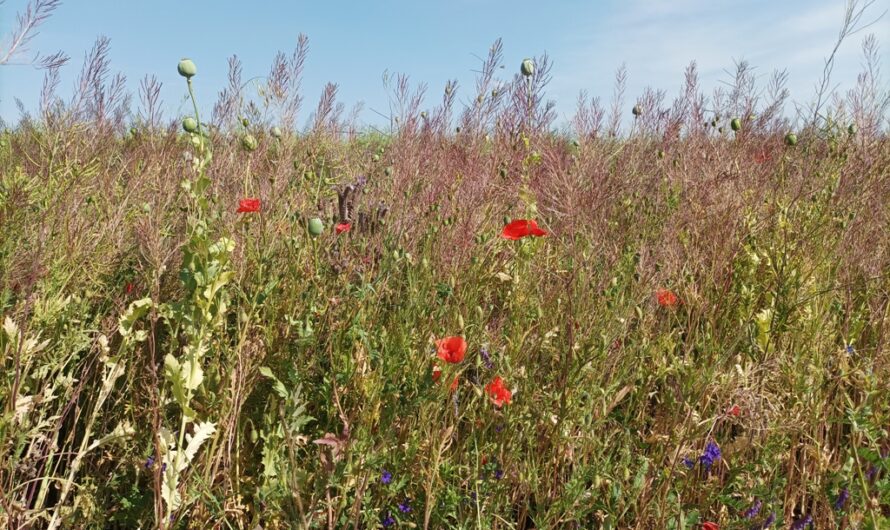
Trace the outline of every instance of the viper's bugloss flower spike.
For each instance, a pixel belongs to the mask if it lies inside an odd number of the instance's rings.
[[[812,525],[813,519],[811,515],[808,515],[800,519],[791,525],[791,530],[802,530],[807,527]]]
[[[720,460],[722,455],[719,446],[711,439],[706,446],[704,454],[701,455],[699,459],[706,471],[710,471],[711,467]]]
[[[840,492],[834,504],[834,510],[839,511],[843,510],[846,503],[850,496],[848,488],[844,487]]]
[[[757,516],[761,510],[762,504],[761,500],[757,499],[749,509],[744,512],[743,517],[746,519],[751,519]]]
[[[406,498],[401,502],[398,505],[400,512],[405,513],[409,513],[413,510],[412,509],[410,505],[410,499]]]

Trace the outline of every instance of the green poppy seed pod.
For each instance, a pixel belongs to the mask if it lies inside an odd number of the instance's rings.
[[[642,115],[642,110],[640,106],[638,105],[634,105],[634,107],[632,109],[632,113],[634,116],[638,116]]]
[[[511,221],[510,217],[506,215],[505,215],[502,220],[504,225],[506,225],[510,223]]]
[[[491,93],[491,97],[494,98],[496,98],[498,94],[498,93],[497,89],[493,89]]]
[[[665,153],[663,150],[659,149],[657,153],[657,156],[659,159],[663,159],[665,155]]]
[[[787,133],[784,140],[786,145],[791,146],[793,146],[797,144],[797,138],[795,134],[793,133]]]
[[[851,135],[855,135],[857,131],[857,127],[856,124],[850,124],[848,127],[848,133]]]
[[[246,128],[249,127],[249,122],[247,118],[246,117],[242,117],[244,118],[241,118],[241,122],[242,126]]]
[[[577,148],[578,147],[580,146],[580,142],[576,139],[573,139],[571,143],[573,147]]]
[[[424,111],[420,113],[421,118],[425,120],[427,117],[428,116],[426,111]]]
[[[391,176],[393,172],[393,168],[391,166],[387,166],[384,171],[384,172],[387,177]]]
[[[243,148],[249,152],[255,151],[258,146],[258,143],[255,137],[249,134],[245,134],[245,135],[241,137],[241,144]]]
[[[375,154],[372,156],[372,160],[375,162],[377,162],[380,160],[380,156],[379,154]]]
[[[189,133],[196,133],[198,130],[198,122],[192,117],[185,117],[182,122],[182,126],[185,131]]]
[[[724,126],[723,128],[722,126],[718,128],[718,132],[721,134],[725,133],[724,132]]]
[[[276,126],[272,127],[270,132],[273,137],[279,140],[282,136],[282,132],[280,128]]]
[[[717,127],[717,120],[712,120],[710,124],[713,127]]]
[[[197,72],[195,63],[191,59],[183,58],[178,64],[178,74],[188,79],[196,75]]]
[[[733,118],[731,121],[731,129],[736,132],[738,132],[741,128],[741,122],[739,118]]]
[[[308,223],[308,230],[309,234],[313,237],[318,237],[323,233],[324,227],[322,220],[316,217],[311,219]]]
[[[499,170],[499,174],[501,178],[506,178],[508,175],[508,169],[505,167],[501,167]]]
[[[131,135],[136,136],[138,135],[138,129],[135,127],[131,127],[129,132],[130,132]]]
[[[529,58],[527,58],[522,61],[520,70],[522,75],[526,77],[532,76],[534,74],[535,66],[533,60]]]

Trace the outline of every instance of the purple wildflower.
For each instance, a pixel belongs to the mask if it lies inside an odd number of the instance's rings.
[[[154,457],[153,456],[149,456],[146,461],[145,466],[147,468],[151,468],[153,465],[155,461]]]
[[[762,501],[757,498],[753,504],[748,510],[744,512],[743,517],[746,519],[752,519],[758,515],[761,509],[762,505]]]
[[[847,345],[846,348],[846,352],[849,354],[853,354],[855,351],[854,347],[851,345]]]
[[[483,347],[480,351],[481,356],[484,364],[487,369],[492,369],[494,365],[493,364],[490,354],[487,348]]]
[[[874,464],[870,465],[870,466],[866,472],[866,478],[868,481],[872,481],[876,475],[878,470],[878,469]]]
[[[684,457],[682,461],[683,465],[689,469],[691,469],[695,466],[695,461],[691,458],[687,456],[688,457]]]
[[[811,515],[808,515],[797,521],[791,526],[791,530],[801,530],[813,524],[813,519]]]
[[[760,528],[763,529],[769,528],[775,522],[776,518],[776,514],[775,512],[771,512],[771,513],[763,523]]]
[[[398,506],[399,510],[403,513],[408,513],[412,511],[412,509],[410,505],[410,499],[406,498],[403,502],[399,503]]]
[[[388,471],[384,469],[381,476],[381,482],[385,485],[389,485],[392,480],[392,474]]]
[[[848,500],[850,495],[848,490],[845,486],[840,492],[834,504],[834,510],[839,511],[843,509],[847,500]]]
[[[703,455],[701,455],[699,459],[706,471],[709,471],[714,463],[719,462],[722,455],[719,446],[713,441],[709,441],[706,447]]]
[[[396,520],[393,518],[391,514],[387,514],[381,521],[382,526],[386,528],[390,527],[396,524]]]
[[[498,480],[502,479],[504,475],[504,471],[501,469],[496,469],[494,473],[494,476],[496,480]]]

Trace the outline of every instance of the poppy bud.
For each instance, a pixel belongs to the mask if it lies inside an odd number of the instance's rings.
[[[182,126],[185,131],[191,133],[196,133],[198,130],[198,122],[192,117],[186,117],[182,122]]]
[[[308,230],[311,236],[316,237],[323,233],[324,227],[322,220],[316,217],[310,220],[308,224]]]
[[[534,63],[531,58],[527,58],[522,61],[520,70],[522,75],[526,77],[532,76],[534,73],[535,67]]]
[[[393,168],[391,166],[387,166],[384,171],[384,172],[387,177],[391,176],[393,172]]]
[[[427,120],[427,113],[428,112],[424,111],[420,113],[420,117],[425,120],[426,118]]]
[[[741,128],[741,122],[739,118],[733,118],[731,121],[731,126],[732,130],[738,132]]]
[[[663,150],[659,149],[657,153],[657,156],[659,159],[663,159],[665,155],[665,153]]]
[[[271,132],[270,130],[272,136],[277,139],[280,139],[282,136],[282,132],[280,128],[276,126],[271,128]]]
[[[856,124],[850,124],[848,127],[848,133],[851,135],[855,135],[857,131],[857,127]]]
[[[372,159],[374,162],[378,162],[380,159],[380,155],[378,154],[374,154],[372,158]]]
[[[247,134],[241,137],[241,144],[244,149],[249,152],[255,151],[258,145],[256,138],[249,134]]]
[[[786,145],[791,146],[793,146],[797,144],[797,138],[795,134],[793,133],[787,133],[784,140]]]
[[[188,79],[196,75],[196,67],[195,63],[191,60],[187,58],[183,58],[178,64],[178,74]]]
[[[241,119],[242,126],[246,128],[249,127],[249,122],[246,117]]]
[[[461,127],[459,126],[457,127],[456,128],[456,133],[460,133],[461,131]]]
[[[632,113],[634,116],[638,116],[642,115],[642,110],[640,106],[638,105],[634,105],[634,107],[632,109]]]

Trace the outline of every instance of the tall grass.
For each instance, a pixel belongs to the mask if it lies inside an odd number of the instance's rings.
[[[729,89],[703,94],[694,64],[685,71],[686,88],[674,102],[654,90],[628,101],[619,71],[613,105],[582,96],[570,130],[553,132],[555,114],[544,93],[551,64],[538,56],[533,75],[498,78],[502,46],[494,43],[464,109],[455,107],[459,86],[451,81],[434,104],[405,77],[392,77],[391,132],[362,132],[328,85],[304,132],[293,128],[305,116],[298,87],[309,44],[303,37],[293,55],[278,55],[259,97],[250,92],[233,57],[230,80],[213,109],[196,101],[194,134],[161,116],[158,80],[144,79],[132,113],[122,77],[110,79],[106,40],[88,56],[75,97],[64,103],[53,94],[59,68],[49,68],[39,116],[25,115],[0,141],[0,291],[2,382],[0,386],[0,521],[11,528],[374,528],[700,528],[706,520],[728,528],[799,527],[885,528],[890,517],[890,358],[890,149],[886,91],[881,84],[875,40],[865,40],[866,67],[857,84],[796,130],[798,145],[785,145],[790,123],[782,72],[760,87],[747,63],[739,64]],[[436,355],[436,341],[447,336],[462,336],[469,346],[461,363],[443,363]],[[507,241],[500,232],[511,219],[535,219],[548,235]],[[489,386],[499,376],[512,394],[507,404],[494,401]],[[244,198],[260,199],[259,212],[235,212]],[[314,217],[324,225],[317,237],[306,228]]]

